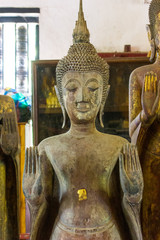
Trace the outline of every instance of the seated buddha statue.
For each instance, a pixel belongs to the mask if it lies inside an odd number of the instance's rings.
[[[129,90],[129,118],[130,125],[129,123],[130,136],[133,144],[137,144],[137,146],[141,162],[144,180],[144,190],[142,206],[142,227],[143,235],[145,240],[156,240],[160,239],[160,227],[159,223],[160,217],[160,209],[159,205],[160,193],[160,122],[160,80],[160,59],[159,55],[160,51],[160,0],[152,0],[149,9],[149,15],[150,25],[147,26],[149,39],[151,46],[151,60],[152,62],[157,54],[156,61],[152,64],[146,65],[136,69],[132,73],[130,77]]]
[[[14,101],[11,97],[7,96],[0,95],[0,239],[5,240],[19,240],[18,215],[19,200],[18,185],[18,160],[17,156],[18,150],[18,131],[16,114]]]
[[[102,125],[102,113],[109,89],[108,78],[109,80],[109,68],[107,63],[103,59],[99,57],[94,47],[89,41],[89,32],[86,25],[82,8],[82,1],[80,1],[80,8],[77,22],[73,34],[73,44],[70,48],[66,57],[59,61],[56,72],[57,91],[64,118],[63,126],[65,126],[66,113],[70,120],[70,128],[68,132],[45,139],[36,147],[31,147],[27,149],[23,181],[23,190],[30,209],[31,217],[31,239],[38,240],[122,240],[142,240],[140,217],[140,210],[143,188],[143,178],[139,160],[135,146],[129,144],[126,139],[117,136],[101,133],[96,129],[95,122],[97,114]]]

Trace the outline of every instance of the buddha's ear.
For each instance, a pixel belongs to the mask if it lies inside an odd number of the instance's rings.
[[[59,102],[62,110],[63,118],[62,128],[64,128],[66,124],[66,112],[63,102],[62,104],[62,100],[59,93],[57,86],[55,84],[54,88],[55,87],[56,94]]]
[[[63,119],[62,128],[64,128],[66,124],[66,112],[65,107],[61,105],[62,112],[63,116]]]
[[[151,31],[150,24],[146,24],[146,28],[148,37],[148,39],[151,45],[152,34],[151,36]]]
[[[104,126],[103,122],[102,117],[104,113],[104,109],[105,103],[109,93],[110,87],[110,85],[107,85],[105,91],[105,96],[102,97],[102,100],[99,112],[99,118],[100,126],[104,128]]]
[[[156,47],[154,37],[152,35],[151,27],[148,23],[146,26],[146,27],[148,38],[151,48],[151,50],[149,54],[148,54],[150,58],[150,61],[153,62],[156,56]]]
[[[107,85],[106,90],[106,95],[105,102],[107,98],[109,93],[110,87],[110,85]]]

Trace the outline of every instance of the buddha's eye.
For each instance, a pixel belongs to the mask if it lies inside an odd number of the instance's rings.
[[[78,88],[76,84],[72,83],[70,83],[66,85],[66,89],[70,92],[75,92],[77,89]]]
[[[87,87],[88,87],[88,89],[92,92],[96,91],[99,87],[99,85],[95,82],[90,82]]]
[[[98,88],[97,86],[97,88],[89,87],[87,88],[92,92],[96,91]]]
[[[76,92],[77,88],[65,88],[70,92]]]

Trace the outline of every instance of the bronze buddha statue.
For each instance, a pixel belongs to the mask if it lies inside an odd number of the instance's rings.
[[[109,68],[107,64],[103,59],[99,57],[94,47],[89,41],[89,34],[84,17],[82,9],[82,0],[81,0],[78,20],[73,35],[74,42],[70,48],[66,57],[59,61],[57,68],[57,77],[56,75],[58,97],[62,108],[64,119],[63,126],[65,125],[66,113],[68,114],[71,124],[69,131],[63,134],[51,137],[44,140],[36,147],[29,148],[26,153],[26,157],[23,181],[23,190],[30,208],[31,218],[31,240],[105,240],[130,240],[142,240],[140,220],[140,207],[142,198],[143,186],[143,181],[141,169],[136,149],[133,145],[131,145],[123,138],[99,132],[95,126],[95,121],[98,114],[102,126],[102,115],[105,102],[109,89],[108,81],[109,77]]]
[[[19,209],[19,191],[18,185],[19,179],[18,168],[19,164],[18,161],[18,131],[16,114],[14,101],[11,97],[7,96],[0,95],[0,239],[5,240],[19,240],[19,215],[18,217]]]
[[[157,60],[152,64],[140,67],[133,71],[130,77],[129,90],[129,127],[132,143],[137,144],[139,154],[144,178],[144,190],[142,208],[142,227],[144,240],[156,240],[160,239],[160,224],[159,226],[160,214],[159,202],[160,196],[160,185],[159,181],[160,177],[160,124],[159,120],[160,112],[159,96],[160,92],[160,59],[159,55],[160,51],[160,0],[152,0],[149,9],[149,15],[150,25],[147,26],[149,39],[151,46],[151,60],[152,62],[157,54]]]

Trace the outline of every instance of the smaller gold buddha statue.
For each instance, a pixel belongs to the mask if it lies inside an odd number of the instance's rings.
[[[101,125],[103,125],[102,118],[103,110],[109,89],[108,78],[109,80],[109,68],[107,63],[103,59],[99,57],[94,47],[89,41],[89,32],[87,28],[82,9],[82,0],[81,0],[78,18],[75,29],[73,33],[73,44],[70,48],[66,57],[59,61],[56,72],[57,90],[64,117],[63,127],[65,125],[66,113],[68,114],[71,124],[69,131],[65,133],[45,139],[36,147],[32,147],[27,150],[23,181],[23,190],[30,208],[31,216],[31,240],[115,240],[142,240],[140,217],[140,210],[143,188],[143,182],[142,173],[136,149],[132,144],[132,146],[123,138],[99,132],[95,126],[95,121],[98,114]]]

